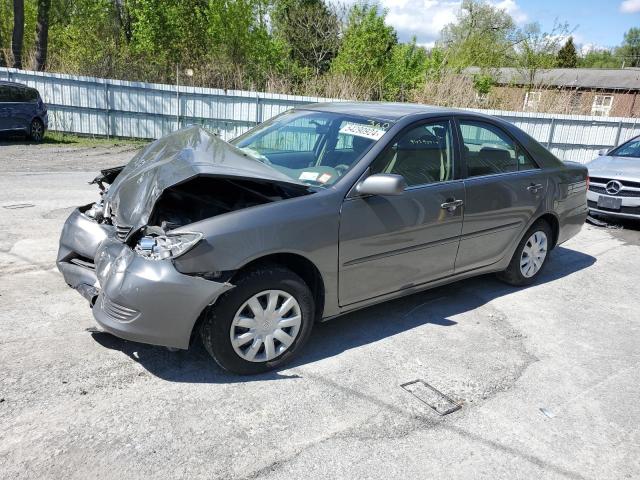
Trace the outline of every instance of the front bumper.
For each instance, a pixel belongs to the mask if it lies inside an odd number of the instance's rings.
[[[131,248],[117,239],[113,227],[100,225],[76,209],[65,222],[61,237],[57,265],[66,282],[91,302],[95,321],[105,330],[119,337],[134,341],[184,349],[188,348],[193,327],[201,313],[207,306],[215,302],[220,295],[231,288],[232,284],[213,282],[200,277],[185,275],[177,271],[170,260],[152,261],[136,255]]]
[[[635,219],[640,219],[640,196],[634,197],[622,197],[621,204],[621,208],[617,210],[602,208],[598,206],[598,199],[601,194],[592,191],[588,191],[587,196],[589,211],[592,213],[620,218]]]

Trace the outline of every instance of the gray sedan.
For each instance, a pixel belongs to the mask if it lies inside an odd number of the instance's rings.
[[[300,351],[315,324],[366,306],[472,276],[494,272],[511,285],[530,285],[540,274],[553,248],[578,233],[587,215],[587,170],[582,165],[563,163],[523,131],[501,120],[469,112],[406,104],[366,103],[335,103],[309,106],[289,111],[253,129],[229,143],[198,127],[183,129],[151,143],[125,166],[103,171],[95,180],[101,191],[101,200],[74,210],[62,231],[57,265],[67,282],[90,301],[96,321],[103,329],[125,339],[183,349],[198,335],[217,363],[231,371],[246,374],[278,368]]]
[[[590,179],[589,190],[587,196],[590,212],[596,215],[640,220],[640,137],[636,137],[609,151],[601,151],[601,156],[592,161],[588,165]]]

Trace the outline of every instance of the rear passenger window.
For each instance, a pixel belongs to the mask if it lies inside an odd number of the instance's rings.
[[[11,97],[12,99],[11,92],[11,87],[4,85],[0,85],[0,102],[12,102]]]
[[[30,89],[25,89],[25,101],[33,102],[37,101],[39,95],[37,90],[29,88]]]
[[[453,155],[451,127],[449,121],[442,121],[425,124],[412,128],[401,134],[392,143],[371,165],[371,173],[388,173],[402,175],[405,179],[408,186],[424,185],[453,179]]]
[[[20,102],[24,101],[24,89],[16,87],[10,86],[8,89],[9,98],[8,101],[11,102]]]
[[[460,125],[463,143],[463,155],[466,161],[468,177],[472,177],[520,171],[539,168],[524,149],[499,128],[487,123],[462,120]]]

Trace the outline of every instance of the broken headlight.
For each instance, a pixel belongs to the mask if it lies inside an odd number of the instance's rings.
[[[202,233],[193,232],[185,233],[169,234],[153,236],[149,235],[142,237],[135,246],[135,252],[142,257],[152,260],[161,260],[169,258],[175,258],[185,253],[199,242],[202,237]]]

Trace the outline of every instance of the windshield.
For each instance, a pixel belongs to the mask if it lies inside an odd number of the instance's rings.
[[[626,143],[611,152],[607,155],[613,156],[626,157],[640,157],[640,138],[636,138]]]
[[[260,125],[234,140],[230,142],[253,157],[295,180],[314,186],[327,187],[333,184],[356,164],[364,154],[391,126],[390,122],[377,119],[325,112],[297,110],[284,113]]]

